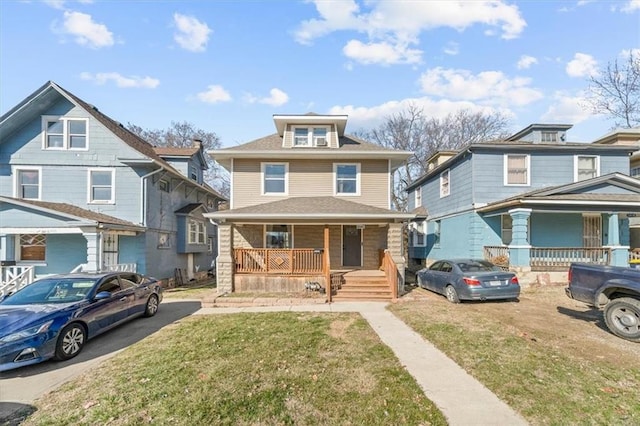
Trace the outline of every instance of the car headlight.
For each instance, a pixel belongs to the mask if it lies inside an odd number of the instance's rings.
[[[28,328],[8,335],[4,337],[0,338],[0,343],[8,343],[16,341],[37,335],[48,331],[54,320],[51,320],[44,323],[34,326]]]

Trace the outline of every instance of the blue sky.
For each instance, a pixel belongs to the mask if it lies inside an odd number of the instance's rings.
[[[571,123],[570,141],[590,141],[608,132],[614,125],[610,119],[594,116],[581,106],[590,75],[632,49],[640,49],[640,0],[598,1],[377,1],[373,0],[261,1],[132,1],[122,0],[40,1],[0,0],[0,113],[4,113],[50,79],[124,124],[131,123],[150,129],[167,128],[172,121],[186,121],[220,136],[223,146],[234,146],[275,132],[272,114],[328,113],[349,115],[347,132],[373,128],[390,115],[406,109],[411,104],[421,106],[429,116],[440,117],[463,108],[503,112],[509,117],[513,133],[532,123]]]

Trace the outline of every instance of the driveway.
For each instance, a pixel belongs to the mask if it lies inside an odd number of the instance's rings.
[[[89,341],[78,356],[66,362],[50,361],[5,372],[0,373],[0,424],[19,424],[15,422],[8,421],[16,412],[23,409],[30,413],[34,409],[30,404],[36,399],[74,377],[82,374],[131,345],[141,340],[166,326],[190,315],[198,310],[201,306],[200,301],[167,300],[162,303],[158,312],[154,317],[135,319]]]

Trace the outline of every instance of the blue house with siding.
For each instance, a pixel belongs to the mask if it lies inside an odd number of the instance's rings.
[[[179,269],[184,280],[209,271],[217,254],[216,229],[202,214],[215,211],[224,197],[203,182],[203,171],[207,167],[201,143],[196,140],[191,148],[161,148],[152,146],[100,111],[53,82],[49,81],[0,118],[0,257],[3,286],[13,280],[75,270],[132,270],[161,279],[173,279]]]
[[[630,156],[638,147],[566,142],[569,125],[534,124],[504,140],[473,144],[455,152],[436,153],[429,161],[428,172],[408,186],[409,209],[418,213],[415,221],[410,223],[409,256],[414,263],[429,264],[436,259],[465,257],[486,258],[518,272],[564,270],[571,261],[582,261],[618,265],[628,265],[630,244],[629,219],[640,215],[640,180],[629,176]]]

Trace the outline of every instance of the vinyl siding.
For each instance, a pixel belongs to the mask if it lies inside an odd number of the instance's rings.
[[[334,163],[360,163],[360,196],[343,196],[347,200],[382,208],[389,208],[389,185],[388,162],[384,160],[368,160],[364,161],[352,160],[337,161],[331,160],[281,160],[268,161],[271,163],[288,162],[288,195],[262,195],[261,160],[253,160],[235,159],[234,163],[233,176],[233,208],[238,208],[281,200],[291,197],[334,196],[334,178],[333,167]]]

